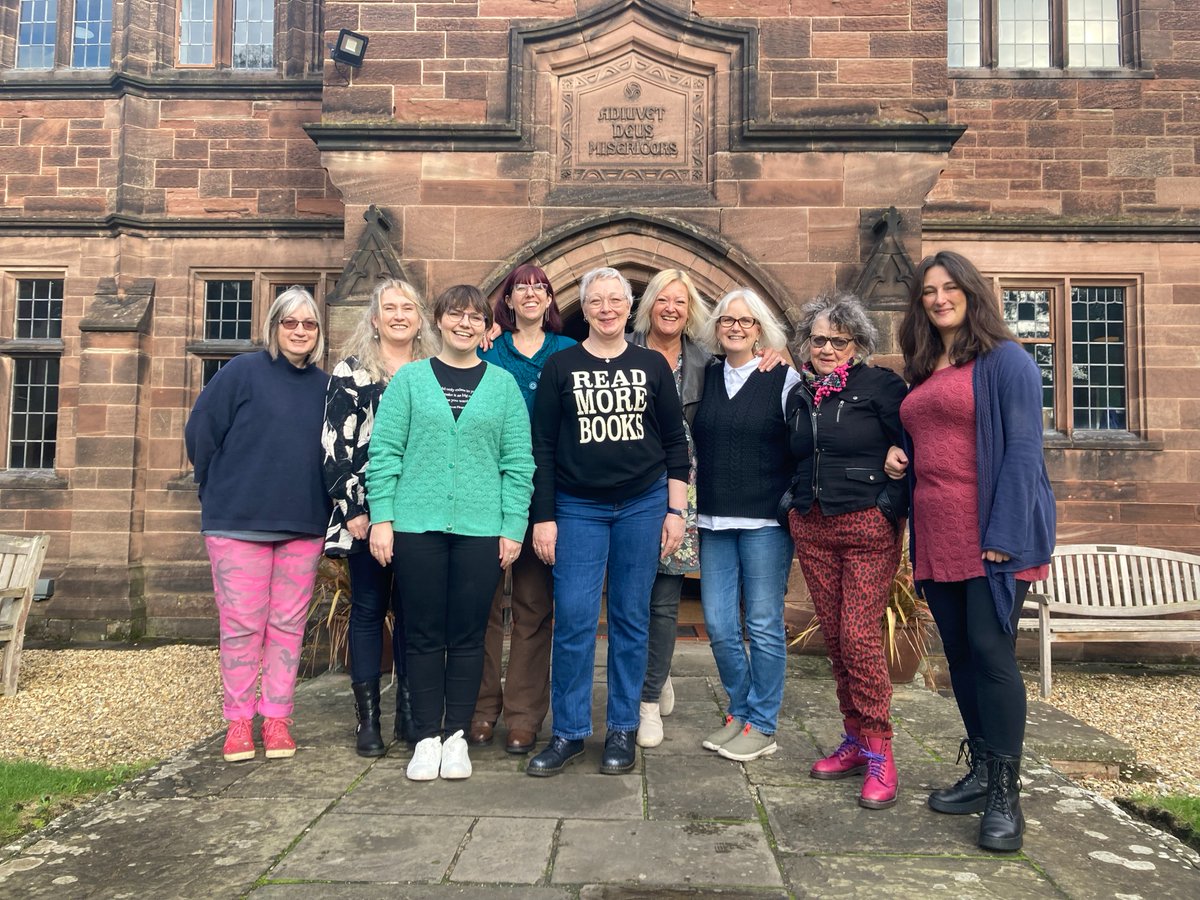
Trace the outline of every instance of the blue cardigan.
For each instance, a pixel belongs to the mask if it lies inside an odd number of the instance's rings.
[[[1015,573],[1050,562],[1055,543],[1056,511],[1043,453],[1042,396],[1041,374],[1030,356],[1018,343],[1007,341],[976,359],[973,374],[976,430],[979,533],[982,550],[1000,550],[1011,558],[1004,563],[983,562],[1000,624],[1006,633],[1012,633],[1011,618],[1016,594]],[[914,561],[918,550],[910,521],[910,551]],[[916,482],[913,466],[909,466],[910,485]]]

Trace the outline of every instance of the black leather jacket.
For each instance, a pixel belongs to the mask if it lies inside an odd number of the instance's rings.
[[[812,390],[804,383],[798,384],[788,397],[787,414],[791,449],[798,462],[792,482],[792,507],[804,515],[818,499],[824,515],[842,514],[876,506],[895,525],[908,515],[909,496],[906,481],[889,479],[883,468],[889,446],[903,444],[899,410],[907,391],[904,381],[889,369],[860,364],[850,369],[844,389],[825,398],[819,407],[814,407]]]
[[[691,340],[685,334],[682,338],[682,369],[680,397],[685,419],[690,427],[693,423],[703,392],[706,367],[713,362],[713,356],[702,347]],[[627,335],[627,339],[633,344],[643,347],[647,347],[647,335],[635,332]]]

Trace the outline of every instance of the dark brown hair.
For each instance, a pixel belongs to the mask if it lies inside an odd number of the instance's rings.
[[[944,348],[942,338],[925,311],[922,299],[926,274],[933,267],[941,266],[964,293],[966,300],[966,316],[949,349],[949,361],[955,365],[966,363],[991,350],[1004,341],[1016,339],[1003,319],[992,285],[969,260],[954,251],[940,251],[923,259],[917,267],[914,287],[910,294],[910,302],[899,325],[898,338],[905,362],[904,377],[913,385],[919,384],[933,373]]]
[[[516,319],[515,312],[506,301],[510,298],[515,286],[529,284],[545,284],[550,302],[544,316],[542,325],[544,332],[561,333],[563,325],[561,315],[557,306],[553,287],[543,269],[533,264],[527,263],[517,267],[505,278],[494,308],[495,321],[505,331],[516,331]]]
[[[451,286],[441,293],[436,299],[433,306],[433,318],[436,323],[448,312],[456,310],[478,312],[484,317],[486,327],[490,327],[492,323],[492,310],[482,292],[476,287],[472,285],[461,284]]]

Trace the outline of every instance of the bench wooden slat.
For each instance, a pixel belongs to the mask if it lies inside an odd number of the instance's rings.
[[[48,538],[43,535],[28,537],[0,535],[0,678],[5,694],[11,695],[16,693],[26,620],[45,556]]]
[[[1135,607],[1131,606],[1106,608],[1102,607],[1081,607],[1052,600],[1048,603],[1051,613],[1059,616],[1074,617],[1101,617],[1116,620],[1131,618],[1143,619],[1154,616],[1182,613],[1200,612],[1200,603],[1184,603],[1164,604],[1157,607]]]
[[[1190,614],[1200,612],[1200,556],[1174,551],[1119,545],[1062,545],[1055,550],[1047,579],[1032,586],[1025,605],[1036,610],[1037,617],[1019,622],[1020,631],[1038,631],[1042,694],[1049,697],[1051,686],[1051,644],[1057,642],[1115,641],[1200,642],[1200,620],[1162,617],[1179,613]]]
[[[1056,631],[1055,643],[1076,643],[1109,642],[1114,643],[1180,641],[1192,642],[1200,641],[1200,631],[1193,630],[1165,632],[1158,630],[1114,631],[1103,627],[1095,630],[1081,631]]]

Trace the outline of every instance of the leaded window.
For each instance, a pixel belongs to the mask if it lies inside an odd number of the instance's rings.
[[[1130,415],[1127,287],[1123,285],[1075,284],[1068,281],[1045,286],[1012,286],[1001,289],[1003,317],[1041,371],[1043,419],[1045,429],[1067,433],[1078,431],[1130,431]]]
[[[1131,64],[1133,49],[1129,35],[1121,32],[1133,21],[1135,0],[947,0],[947,57],[950,68],[1046,69],[1059,68],[1115,68]]]

